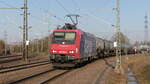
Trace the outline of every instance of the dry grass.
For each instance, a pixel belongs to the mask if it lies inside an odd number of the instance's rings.
[[[109,74],[107,81],[106,79],[106,84],[126,84],[126,79],[125,75],[118,74],[113,71],[110,71]]]
[[[108,78],[106,81],[106,84],[126,84],[127,80],[126,82],[127,78],[126,75],[127,67],[128,67],[127,63],[124,63],[122,67],[123,69],[122,68],[123,73],[121,74],[119,74],[113,71],[115,70],[112,69],[110,70]]]
[[[140,55],[133,58],[128,61],[129,65],[129,66],[137,78],[140,84],[150,84],[150,59],[148,59],[148,56],[150,56],[150,54],[146,54],[144,55]]]

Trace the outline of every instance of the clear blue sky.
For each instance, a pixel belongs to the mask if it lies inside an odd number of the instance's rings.
[[[78,27],[85,31],[92,33],[98,36],[103,38],[110,39],[114,33],[114,29],[111,25],[111,24],[115,24],[115,11],[111,10],[116,7],[115,6],[115,1],[117,0],[29,0],[29,10],[30,14],[29,19],[29,23],[32,27],[29,31],[30,39],[37,38],[41,38],[44,36],[49,35],[48,30],[56,28],[56,25],[63,25],[64,23],[70,21],[64,16],[69,13],[74,14],[78,14],[82,17],[79,18],[79,23]],[[121,0],[121,31],[126,35],[127,35],[132,42],[137,41],[142,41],[144,38],[144,16],[146,11],[150,18],[150,4],[149,6],[150,0]],[[20,10],[0,10],[0,28],[1,26],[0,33],[0,39],[4,39],[4,31],[6,30],[8,33],[8,42],[10,43],[17,42],[21,41],[22,37],[22,30],[18,28],[20,27],[18,26],[22,26],[23,21],[23,17],[20,14],[24,12]],[[1,8],[14,7],[22,7],[23,5],[23,0],[0,0],[0,6]]]

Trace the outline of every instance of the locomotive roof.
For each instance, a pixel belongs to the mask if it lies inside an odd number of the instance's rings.
[[[77,29],[70,29],[72,30],[68,29],[55,29],[52,31],[62,32],[66,31],[67,32],[76,32],[81,31],[83,30]]]

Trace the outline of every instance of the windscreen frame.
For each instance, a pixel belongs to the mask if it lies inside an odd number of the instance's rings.
[[[76,40],[76,37],[77,33],[75,32],[61,32],[63,31],[60,32],[56,31],[58,32],[53,32],[52,43],[54,44],[74,44]],[[55,37],[55,33],[64,33],[63,40],[57,40],[58,42],[56,42]],[[67,33],[74,33],[75,35],[74,34],[74,39],[72,40],[65,40],[66,34]],[[61,42],[59,42],[59,41],[60,41]],[[70,42],[69,43],[69,41],[70,41]],[[63,42],[64,42],[65,43],[63,43]]]

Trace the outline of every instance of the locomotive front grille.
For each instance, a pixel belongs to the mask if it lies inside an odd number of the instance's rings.
[[[66,55],[63,54],[59,55],[54,55],[50,56],[50,58],[52,61],[59,62],[67,62],[73,60],[74,60],[74,56],[70,55]]]

